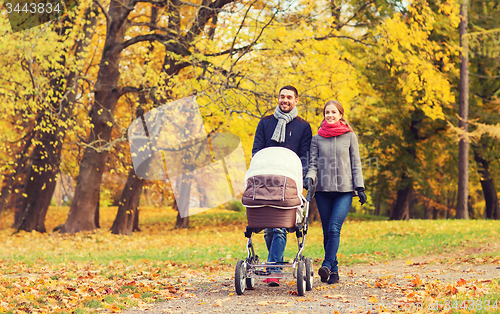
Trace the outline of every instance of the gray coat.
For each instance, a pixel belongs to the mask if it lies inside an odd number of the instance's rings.
[[[364,183],[360,158],[357,138],[354,132],[350,132],[334,137],[326,138],[316,134],[312,139],[310,150],[310,161],[306,177],[311,177],[316,185],[316,191],[337,192],[350,192],[359,187],[364,187]]]

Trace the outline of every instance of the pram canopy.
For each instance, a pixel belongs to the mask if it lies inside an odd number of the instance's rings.
[[[254,155],[245,176],[245,191],[242,197],[242,204],[248,208],[268,206],[283,209],[290,209],[299,207],[303,205],[303,199],[302,192],[303,188],[302,175],[302,164],[300,159],[292,150],[281,147],[270,147],[261,150]]]

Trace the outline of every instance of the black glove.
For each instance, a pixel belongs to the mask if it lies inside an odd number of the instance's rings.
[[[359,201],[361,204],[362,205],[366,202],[367,198],[366,194],[364,192],[364,188],[362,187],[358,187],[357,189],[356,187],[357,194],[358,192],[359,200]]]
[[[303,179],[303,185],[304,189],[309,190],[310,190],[313,184],[313,179],[309,177],[307,177]]]

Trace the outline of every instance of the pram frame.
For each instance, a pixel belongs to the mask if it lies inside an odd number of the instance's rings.
[[[289,233],[295,232],[297,238],[298,250],[293,261],[289,262],[276,263],[272,262],[259,262],[259,257],[255,253],[253,242],[251,237],[253,233],[257,234],[265,228],[251,228],[247,227],[244,233],[246,238],[248,238],[246,247],[247,251],[247,259],[238,261],[235,270],[235,287],[238,295],[242,295],[246,289],[253,290],[255,286],[255,280],[274,278],[278,279],[291,278],[296,278],[297,284],[297,294],[304,297],[305,291],[311,291],[313,287],[313,266],[311,257],[304,257],[302,253],[304,249],[308,228],[309,203],[314,191],[309,191],[303,205],[304,215],[303,220],[291,228],[286,228]],[[276,266],[282,268],[292,268],[292,273],[282,272],[273,272],[263,271],[258,268],[266,268]]]

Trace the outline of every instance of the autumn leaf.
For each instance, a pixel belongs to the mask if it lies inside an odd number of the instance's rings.
[[[411,286],[416,287],[420,287],[422,285],[422,281],[417,274],[411,281]]]
[[[462,278],[461,277],[459,281],[457,281],[456,285],[458,286],[462,286],[466,284],[467,283],[466,280],[465,280]]]
[[[457,294],[458,290],[457,289],[454,285],[447,285],[445,289],[446,289],[446,294]]]

